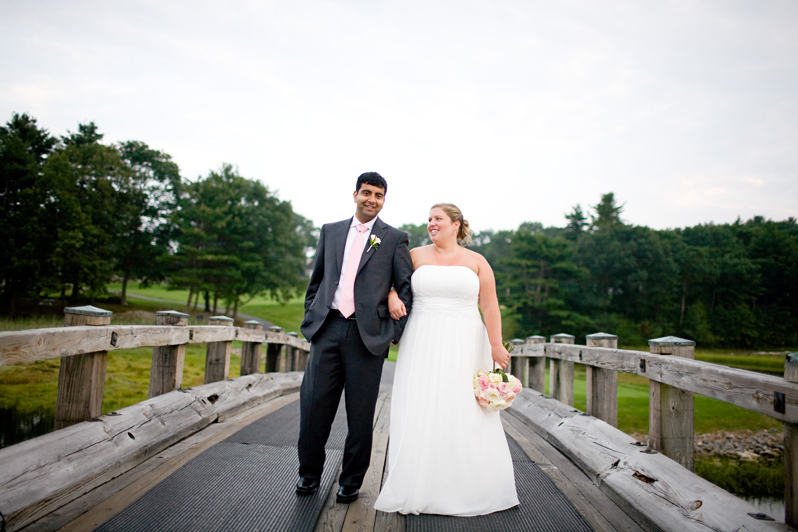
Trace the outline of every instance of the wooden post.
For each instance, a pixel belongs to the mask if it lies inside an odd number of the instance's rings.
[[[510,361],[508,367],[504,369],[508,371],[522,382],[522,386],[526,386],[524,384],[527,380],[527,357],[521,353],[521,346],[525,344],[525,341],[517,338],[509,341],[513,348]]]
[[[148,398],[152,398],[181,388],[182,383],[186,345],[155,346],[153,350]],[[157,311],[156,316],[156,325],[187,326],[189,315],[175,311]]]
[[[689,470],[694,471],[695,432],[694,427],[694,397],[692,392],[687,392],[674,387],[650,380],[649,431],[648,447],[663,453]],[[695,342],[670,336],[649,340],[650,352],[654,354],[681,357],[695,359]]]
[[[289,367],[289,371],[299,371],[300,359],[300,350],[297,348],[286,345],[286,358],[290,363]],[[299,339],[299,334],[296,332],[289,332],[288,336]]]
[[[309,360],[309,351],[303,349],[298,351],[299,355],[299,364],[296,371],[305,371]]]
[[[545,373],[546,359],[544,355],[540,357],[528,357],[528,379],[523,385],[545,394]],[[529,336],[525,339],[527,344],[540,344],[545,343],[545,336],[534,335],[536,336]]]
[[[587,365],[586,370],[586,385],[587,391],[586,413],[604,421],[617,428],[617,416],[618,412],[617,401],[617,372],[609,369],[595,367]],[[586,347],[592,347],[617,348],[617,336],[605,333],[597,333],[586,336]]]
[[[574,406],[574,390],[573,386],[574,376],[574,364],[573,362],[556,359],[552,359],[550,365],[550,396],[570,406]],[[551,343],[575,344],[575,336],[565,333],[550,336]]]
[[[230,359],[232,350],[232,341],[223,341],[221,342],[208,342],[206,359],[204,384],[226,380],[229,376]],[[226,316],[213,316],[209,318],[209,325],[218,325],[232,327],[234,320]]]
[[[262,359],[261,342],[242,342],[241,365],[240,376],[259,373]],[[256,320],[244,321],[244,329],[264,330],[262,324]]]
[[[276,372],[281,371],[281,357],[283,345],[279,344],[270,344],[267,345],[266,372]],[[278,326],[273,326],[268,329],[272,332],[283,333],[284,329]]]
[[[107,350],[79,355],[61,357],[55,416],[55,428],[59,429],[100,416],[102,412],[102,404],[107,361]],[[101,326],[110,325],[112,312],[89,306],[65,308],[65,327],[74,326]]]
[[[798,528],[798,424],[785,422],[783,437],[785,468],[785,523],[794,528]],[[794,383],[798,382],[798,352],[786,354],[784,376],[785,380]]]

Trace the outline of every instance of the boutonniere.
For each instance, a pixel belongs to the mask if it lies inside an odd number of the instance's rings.
[[[369,238],[369,243],[370,247],[366,252],[368,253],[372,248],[376,250],[380,246],[381,242],[381,239],[372,234]]]

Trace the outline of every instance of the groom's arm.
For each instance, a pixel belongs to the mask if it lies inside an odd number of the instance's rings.
[[[409,250],[408,234],[403,232],[395,251],[393,258],[393,286],[401,300],[405,304],[407,315],[411,311],[412,303],[411,278],[413,271],[413,265]],[[398,321],[398,335],[400,337],[407,319],[406,315]]]
[[[304,304],[305,311],[306,313],[314,299],[323,279],[324,273],[324,256],[325,252],[324,248],[326,239],[325,234],[325,226],[323,225],[320,232],[319,241],[316,252],[314,268],[310,277],[310,280]]]

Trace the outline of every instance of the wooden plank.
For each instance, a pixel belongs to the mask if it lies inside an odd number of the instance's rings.
[[[336,503],[336,494],[339,487],[337,479],[333,484],[314,528],[314,532],[341,532],[349,507],[349,505]],[[340,477],[341,468],[340,466],[335,478]]]
[[[545,438],[578,465],[591,479],[595,479],[620,459],[633,450],[634,438],[620,431],[603,421],[588,415],[578,415],[570,418],[550,430]]]
[[[510,409],[517,412],[527,420],[540,434],[547,433],[557,425],[574,416],[580,414],[579,410],[564,404],[552,398],[530,389],[523,389],[516,397]]]
[[[374,532],[406,532],[406,517],[402,514],[398,512],[387,512],[377,511],[375,521]],[[386,460],[384,466],[381,487],[383,486],[388,474],[388,466],[387,457],[390,446],[390,440],[388,446],[388,450],[386,450]]]
[[[233,380],[195,388],[185,391],[174,391],[118,411],[115,415],[100,416],[96,421],[85,422],[0,450],[0,500],[4,501],[2,509],[11,530],[17,529],[51,512],[147,459],[172,444],[194,433],[214,421],[235,415],[248,405],[258,404],[283,393],[296,393],[301,381],[301,373],[281,375],[252,375]]]
[[[680,530],[789,530],[784,524],[755,520],[746,514],[756,511],[753,506],[704,480],[661,453],[649,454],[643,453],[634,445],[631,437],[598,419],[583,415],[569,418],[540,434],[572,461],[621,507],[647,529]],[[534,428],[541,423],[528,422],[524,415],[529,409],[520,411],[512,408],[507,411]],[[546,399],[525,394],[530,402],[541,402]]]
[[[375,529],[376,512],[374,505],[380,490],[384,467],[387,457],[388,433],[374,433],[370,466],[360,490],[359,498],[349,505],[342,531],[347,532],[371,532]]]
[[[798,423],[798,384],[787,382],[779,377],[678,357],[671,357],[636,351],[558,344],[546,344],[547,356],[575,361],[579,363],[634,374],[687,391],[696,393],[742,407],[784,421]],[[785,414],[774,411],[774,392],[785,394]]]
[[[0,366],[19,364],[59,357],[102,351],[136,348],[236,340],[289,345],[308,351],[310,346],[309,342],[283,334],[239,328],[216,326],[195,326],[183,327],[161,326],[109,326],[79,326],[64,328],[47,328],[18,331],[0,332]]]
[[[225,423],[213,423],[202,430],[171,446],[127,472],[117,477],[26,527],[24,532],[40,532],[56,530],[63,532],[78,532],[86,530],[93,530],[132,504],[170,475],[201,453],[232,435],[242,428],[286,405],[299,399],[298,393],[279,397],[250,409],[230,419]]]
[[[372,528],[368,528],[369,532],[374,529],[374,513],[373,504],[379,492],[381,481],[374,486],[375,481],[373,476],[379,474],[378,480],[382,478],[386,455],[388,433],[390,392],[386,390],[379,393],[375,408],[374,422],[375,434],[372,448],[371,463],[362,487],[359,499],[349,505],[336,503],[336,493],[339,486],[336,480],[315,526],[315,532],[340,532],[345,529],[345,522],[350,528],[346,530],[365,530],[370,522]],[[385,439],[384,446],[382,440],[377,440],[378,434]],[[374,465],[379,469],[378,474]],[[363,507],[365,503],[369,508]],[[338,474],[340,477],[340,468]]]
[[[601,476],[601,488],[622,504],[632,507],[637,513],[664,530],[697,531],[705,532],[723,530],[770,531],[784,531],[793,530],[781,522],[757,520],[747,514],[758,512],[752,505],[732,495],[685,469],[663,454],[642,454],[638,452],[629,454]]]
[[[511,355],[511,356],[536,357],[545,357],[546,355],[545,346],[547,345],[544,343],[535,343],[531,344],[530,343],[522,345],[516,347]]]
[[[520,420],[509,412],[501,414],[505,430],[522,448],[525,452],[553,482],[597,532],[641,532],[643,529],[594,484],[577,467]]]
[[[377,405],[375,409],[374,428],[374,433],[380,433],[389,434],[390,426],[391,391],[381,391],[378,397]]]

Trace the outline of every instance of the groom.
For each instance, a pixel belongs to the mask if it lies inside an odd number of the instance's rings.
[[[305,313],[301,331],[311,342],[310,355],[300,390],[299,481],[295,489],[300,496],[317,492],[324,464],[326,444],[343,390],[345,398],[348,432],[345,444],[337,501],[347,504],[356,500],[370,461],[373,427],[373,419],[383,365],[390,343],[399,341],[407,318],[395,322],[389,315],[387,296],[393,286],[409,312],[412,299],[410,284],[412,266],[406,233],[386,224],[377,217],[384,203],[388,183],[378,173],[368,172],[359,176],[353,196],[356,209],[354,217],[322,226],[314,266],[305,301]]]

